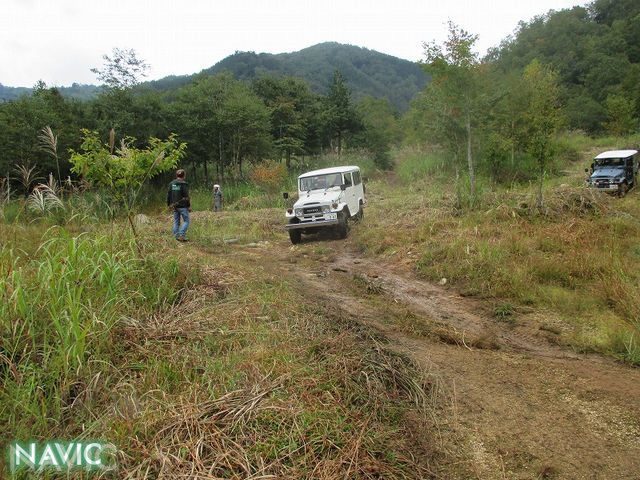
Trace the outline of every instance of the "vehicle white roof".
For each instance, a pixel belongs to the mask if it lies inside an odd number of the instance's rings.
[[[334,167],[321,169],[308,172],[302,174],[297,178],[303,178],[318,175],[351,172],[349,171],[359,170],[359,166],[341,166],[337,167]]]
[[[615,150],[611,151],[608,151],[601,153],[594,158],[596,159],[618,159],[625,158],[629,157],[638,153],[637,150]]]

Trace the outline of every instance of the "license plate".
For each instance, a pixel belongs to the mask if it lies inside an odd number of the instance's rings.
[[[328,213],[326,214],[325,215],[325,219],[328,220],[336,220],[337,218],[337,213]]]

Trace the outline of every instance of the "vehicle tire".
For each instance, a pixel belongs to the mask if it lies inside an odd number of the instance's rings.
[[[348,234],[349,227],[348,222],[347,215],[345,211],[343,211],[338,214],[338,218],[339,222],[336,229],[337,229],[338,237],[342,239],[346,238]]]
[[[364,210],[363,205],[361,202],[359,205],[359,212],[355,215],[355,219],[359,222],[361,222],[364,218]]]
[[[299,244],[301,241],[301,237],[302,233],[299,229],[295,229],[293,230],[289,230],[289,236],[292,244]]]
[[[625,196],[628,189],[628,185],[626,181],[625,181],[620,185],[619,189],[618,194],[619,197],[623,197]]]

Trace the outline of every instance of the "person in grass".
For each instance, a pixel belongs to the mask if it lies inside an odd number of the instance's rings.
[[[218,212],[222,211],[223,195],[219,185],[215,183],[213,193],[213,203],[214,211]]]
[[[173,233],[177,240],[183,242],[188,241],[185,237],[190,221],[189,213],[191,212],[188,185],[185,180],[186,176],[185,170],[180,169],[176,171],[176,179],[171,182],[167,194],[167,205],[169,210],[173,212],[174,221],[173,226]],[[182,227],[180,225],[182,218]]]

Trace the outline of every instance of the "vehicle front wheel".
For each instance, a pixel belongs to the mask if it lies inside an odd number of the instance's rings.
[[[299,244],[301,241],[301,231],[297,229],[293,230],[289,230],[289,236],[292,244]]]
[[[619,197],[624,197],[628,189],[628,185],[626,181],[625,181],[619,186],[619,190],[618,193]]]
[[[339,238],[343,239],[347,237],[348,233],[348,223],[347,216],[344,212],[340,212],[338,215],[338,220],[339,222],[337,226],[337,231]]]

